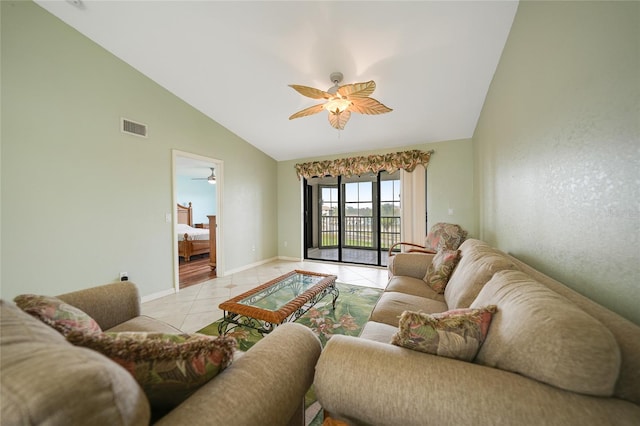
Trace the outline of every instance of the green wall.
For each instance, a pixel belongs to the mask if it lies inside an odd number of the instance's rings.
[[[303,257],[302,192],[301,181],[298,180],[294,167],[297,163],[385,153],[416,149],[434,151],[427,169],[427,198],[429,226],[440,221],[458,223],[473,235],[477,235],[477,219],[474,208],[473,159],[473,147],[470,139],[400,147],[391,149],[370,151],[285,161],[278,162],[278,238],[279,256],[298,259]],[[449,216],[449,208],[453,209],[453,214]]]
[[[520,2],[511,32],[492,83],[473,138],[476,162],[481,238],[513,254],[596,301],[640,324],[640,146],[640,2],[532,2]]]
[[[171,223],[165,221],[166,214],[174,212],[172,197],[172,148],[224,161],[222,253],[227,271],[277,256],[276,207],[277,165],[275,161],[185,103],[33,3],[1,1],[1,106],[2,110],[1,149],[1,297],[7,299],[26,292],[57,294],[117,280],[120,271],[127,271],[144,296],[170,291],[173,285],[174,264]],[[149,139],[122,134],[119,130],[120,116],[149,125]]]

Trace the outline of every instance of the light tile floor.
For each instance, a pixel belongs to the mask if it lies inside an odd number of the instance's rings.
[[[335,264],[323,262],[277,260],[260,266],[223,277],[213,279],[186,288],[177,293],[149,301],[142,304],[142,314],[162,320],[187,333],[195,332],[222,317],[223,313],[218,307],[220,303],[295,269],[337,275],[339,282],[378,288],[385,288],[388,278],[386,268],[369,267],[343,264]]]

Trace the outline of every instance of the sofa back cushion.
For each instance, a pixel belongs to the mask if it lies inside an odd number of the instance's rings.
[[[577,292],[517,259],[513,259],[519,269],[555,292],[560,294],[568,299],[582,310],[595,318],[611,331],[615,338],[620,349],[621,357],[620,373],[618,378],[614,395],[619,398],[630,401],[640,406],[640,326],[635,324],[601,305]],[[612,275],[612,280],[616,278]]]
[[[11,304],[0,300],[0,351],[2,355],[0,374],[2,424],[59,424],[130,425],[148,424],[150,417],[149,404],[142,390],[128,372],[105,357],[89,349],[75,347],[67,342],[59,332]]]
[[[134,318],[141,314],[140,307],[140,296],[136,285],[130,281],[124,281],[92,287],[69,293],[59,295],[56,297],[81,310],[93,318],[100,326],[104,330],[108,330],[124,322]]]
[[[479,240],[467,239],[460,247],[460,259],[449,279],[444,292],[445,300],[449,309],[456,309],[469,307],[485,284],[489,281],[496,272],[507,269],[513,270],[518,269],[510,258],[498,250]]]
[[[480,307],[495,303],[498,308],[486,338],[474,362],[514,372],[563,389],[579,393],[598,396],[612,396],[615,387],[621,362],[619,348],[613,335],[603,324],[583,311],[567,299],[522,272],[505,270],[496,273],[480,292],[472,307]]]

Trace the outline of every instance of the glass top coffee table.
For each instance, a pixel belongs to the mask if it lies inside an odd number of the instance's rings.
[[[239,325],[253,328],[264,334],[271,332],[277,325],[297,319],[322,299],[329,294],[333,296],[332,305],[334,309],[339,293],[335,283],[338,276],[298,270],[294,270],[220,304],[219,308],[225,312],[219,327],[219,335],[227,333],[229,327],[234,328]]]

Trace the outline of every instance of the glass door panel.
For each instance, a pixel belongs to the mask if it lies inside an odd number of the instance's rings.
[[[400,239],[400,183],[399,172],[392,174],[382,172],[377,175],[329,178],[316,178],[305,180],[305,258],[383,266],[388,264],[388,248]]]
[[[392,174],[385,172],[380,173],[380,228],[381,266],[388,266],[388,251],[391,246],[400,241],[401,210],[400,197],[400,182],[399,171]]]
[[[376,214],[374,210],[377,193],[377,176],[372,175],[361,177],[357,176],[343,179],[342,187],[344,204],[343,228],[343,244],[341,248],[343,261],[347,262],[377,265],[377,239],[375,235],[377,227]]]
[[[305,259],[339,261],[340,233],[340,210],[338,184],[338,178],[312,178],[305,181],[305,240]]]

